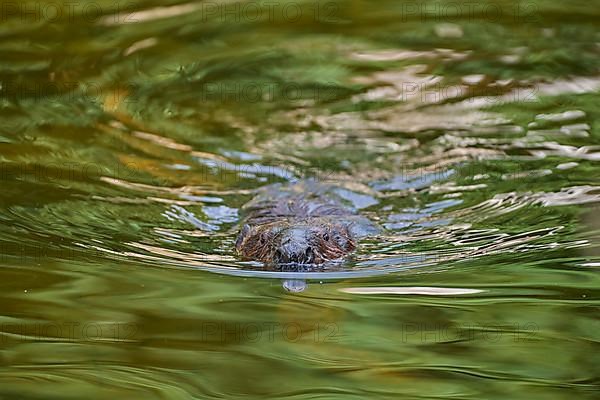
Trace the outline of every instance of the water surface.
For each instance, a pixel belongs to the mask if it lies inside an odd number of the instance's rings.
[[[0,399],[96,399],[313,398],[593,399],[598,397],[599,304],[600,94],[598,2],[515,2],[255,2],[97,1],[87,4],[41,1],[4,3],[0,16],[0,305]],[[338,196],[386,229],[385,234],[363,241],[357,254],[339,266],[317,271],[285,271],[238,260],[233,250],[242,205],[265,185],[313,178],[336,185]]]

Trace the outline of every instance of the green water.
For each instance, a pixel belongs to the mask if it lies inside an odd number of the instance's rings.
[[[2,2],[0,12],[0,399],[203,399],[207,398],[306,399],[430,398],[441,399],[593,399],[599,398],[600,200],[600,3],[596,1],[401,2],[397,1],[239,2],[112,1],[78,2]],[[363,241],[356,255],[340,266],[322,271],[288,272],[238,260],[233,251],[240,208],[260,186],[305,178],[332,182],[370,218],[386,228],[385,235]],[[292,278],[306,283],[305,291],[292,293],[281,286]]]

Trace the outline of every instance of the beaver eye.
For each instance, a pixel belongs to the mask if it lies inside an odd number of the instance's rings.
[[[326,232],[325,232],[322,237],[324,237],[322,238],[326,241],[329,241],[330,237],[328,233]]]

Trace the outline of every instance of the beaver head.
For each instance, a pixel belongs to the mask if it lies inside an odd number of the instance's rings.
[[[236,249],[243,258],[260,261],[267,263],[286,264],[320,264],[341,258],[355,249],[355,242],[346,226],[328,221],[292,223],[280,221],[252,227],[245,224],[236,242]]]

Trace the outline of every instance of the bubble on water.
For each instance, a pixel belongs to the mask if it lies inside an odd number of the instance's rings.
[[[284,280],[282,284],[283,288],[287,291],[289,292],[296,293],[302,292],[306,289],[308,285],[307,284],[304,280],[296,279],[291,279],[289,280]]]

